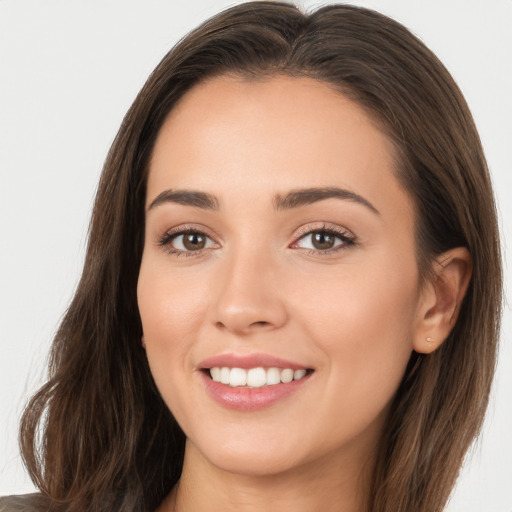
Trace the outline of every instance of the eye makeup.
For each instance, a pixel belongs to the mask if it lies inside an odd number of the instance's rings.
[[[290,247],[296,249],[304,249],[308,251],[308,254],[318,254],[322,255],[331,254],[339,251],[348,249],[356,244],[356,239],[355,235],[345,228],[335,225],[329,225],[325,224],[314,228],[310,225],[303,226],[296,235],[296,241]]]
[[[206,251],[220,247],[220,246],[207,231],[204,227],[198,227],[194,225],[181,225],[165,232],[158,238],[157,245],[165,250],[169,255],[180,257],[186,257],[195,256],[202,254]]]
[[[296,250],[302,250],[312,255],[326,255],[348,249],[356,244],[356,238],[350,231],[340,226],[324,224],[317,226],[308,225],[301,228],[294,237],[294,242],[287,247]],[[165,232],[159,237],[157,245],[161,247],[170,255],[178,257],[188,257],[201,255],[208,251],[221,247],[206,230],[193,225],[182,225]]]

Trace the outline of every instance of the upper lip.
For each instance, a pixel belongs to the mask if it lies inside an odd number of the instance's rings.
[[[269,368],[274,367],[283,369],[287,368],[295,370],[304,369],[311,368],[302,364],[287,360],[274,356],[268,354],[258,353],[242,355],[231,353],[226,353],[207,358],[198,364],[198,369],[202,370],[217,367],[224,367],[248,369],[259,367]]]

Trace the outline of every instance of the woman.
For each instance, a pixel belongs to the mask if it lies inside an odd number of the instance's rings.
[[[429,50],[403,27],[378,13],[349,6],[329,6],[306,16],[289,4],[255,2],[232,8],[200,26],[167,55],[148,80],[126,117],[106,162],[95,205],[85,267],[77,293],[54,341],[50,380],[26,407],[21,434],[23,455],[42,496],[18,499],[20,509],[53,510],[249,510],[442,511],[468,448],[481,426],[493,373],[501,298],[500,256],[492,190],[478,136],[466,104],[449,74]],[[37,447],[37,426],[44,423],[43,445]]]

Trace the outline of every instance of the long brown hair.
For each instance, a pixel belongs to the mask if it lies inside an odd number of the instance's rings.
[[[466,246],[473,259],[473,276],[456,325],[446,342],[432,355],[413,354],[394,401],[381,439],[366,512],[440,512],[446,503],[467,450],[481,426],[494,371],[502,294],[501,260],[495,208],[489,175],[477,132],[467,105],[452,78],[436,57],[402,25],[377,12],[348,5],[331,5],[306,15],[288,3],[258,1],[239,5],[219,14],[196,29],[167,54],[149,78],[127,114],[107,158],[95,202],[84,269],[77,291],[52,345],[48,383],[32,398],[23,415],[20,436],[22,453],[30,475],[55,510],[133,511],[153,510],[169,492],[181,474],[185,437],[156,390],[140,341],[142,331],[136,300],[136,287],[143,246],[145,188],[148,163],[159,128],[179,98],[201,80],[228,73],[250,78],[280,74],[311,77],[330,84],[364,108],[384,128],[400,155],[396,174],[415,202],[418,263],[425,280],[435,256],[453,247]]]

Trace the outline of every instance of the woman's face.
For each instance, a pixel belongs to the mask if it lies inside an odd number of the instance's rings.
[[[158,137],[150,165],[147,194],[145,244],[138,285],[138,299],[148,360],[160,393],[186,434],[190,449],[206,463],[226,470],[248,474],[272,474],[321,462],[322,466],[364,462],[378,440],[384,416],[409,359],[420,316],[421,297],[415,253],[413,210],[410,199],[395,177],[392,144],[360,108],[327,85],[311,79],[282,77],[255,81],[220,76],[198,86],[187,93],[169,115]]]

